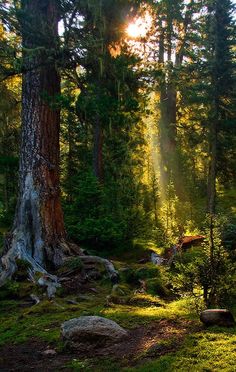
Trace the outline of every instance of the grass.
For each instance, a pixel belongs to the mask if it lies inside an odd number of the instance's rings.
[[[118,305],[102,310],[101,314],[115,321],[125,328],[133,328],[139,325],[147,324],[154,320],[157,321],[163,319],[176,320],[181,319],[196,319],[197,315],[193,311],[190,301],[186,299],[183,299],[178,301],[174,301],[170,303],[163,304],[159,307],[153,306],[139,307],[141,306]]]
[[[174,302],[167,305],[159,307],[153,306],[142,307],[138,306],[119,305],[112,305],[112,307],[104,307],[105,304],[104,297],[109,291],[104,291],[98,295],[91,297],[89,301],[84,301],[76,305],[66,304],[66,298],[62,299],[58,298],[54,301],[43,300],[40,304],[26,309],[21,306],[23,302],[17,301],[0,301],[0,346],[10,342],[13,343],[22,343],[35,336],[45,341],[57,343],[60,338],[60,324],[66,320],[84,315],[100,315],[112,319],[125,328],[133,328],[140,325],[149,323],[154,320],[167,319],[176,319],[184,316],[188,318],[192,316],[186,301]],[[157,300],[151,296],[147,296],[147,301],[152,301],[152,303]]]
[[[66,320],[84,315],[98,315],[104,307],[104,291],[106,295],[106,290],[102,289],[99,295],[94,296],[90,296],[90,300],[80,302],[78,305],[69,304],[66,302],[67,298],[62,299],[58,298],[53,301],[43,300],[40,304],[25,308],[22,301],[16,300],[0,301],[0,347],[7,343],[13,343],[15,344],[25,342],[31,338],[36,336],[38,338],[48,342],[60,343],[60,324]]]
[[[100,315],[113,320],[126,329],[131,329],[161,320],[174,320],[177,325],[176,332],[166,340],[161,340],[156,344],[167,350],[165,355],[159,356],[153,352],[144,351],[133,362],[134,366],[127,368],[130,364],[123,361],[114,360],[111,355],[90,359],[73,358],[66,366],[69,370],[77,371],[138,372],[206,371],[236,371],[235,361],[236,357],[236,329],[211,328],[206,330],[201,326],[192,301],[187,298],[174,301],[167,301],[162,298],[148,294],[133,293],[134,287],[128,285],[127,282],[120,285],[126,296],[126,290],[132,294],[127,303],[112,303],[107,307],[107,296],[111,294],[111,284],[102,279],[96,286],[97,294],[87,294],[83,300],[76,296],[57,297],[53,302],[46,299],[42,300],[40,304],[32,306],[24,306],[24,299],[8,299],[3,296],[0,302],[0,347],[9,344],[19,344],[29,341],[35,337],[48,343],[59,351],[63,351],[63,344],[60,335],[60,325],[66,320],[84,315]],[[196,324],[199,331],[193,330],[191,334],[186,332],[183,337],[183,343],[179,345],[178,334],[185,320],[191,320],[193,324]],[[150,264],[140,271],[135,263],[130,269],[138,271],[138,276],[148,278],[155,271]],[[13,291],[14,296],[21,291],[12,284],[9,288]],[[77,300],[78,304],[70,304],[66,301],[72,298]],[[0,294],[5,295],[2,287]]]
[[[236,370],[235,360],[236,360],[236,329],[230,329],[216,328],[217,327],[209,329],[190,335],[188,335],[182,347],[177,352],[166,355],[158,359],[144,364],[138,367],[125,369],[126,372],[130,372],[134,371],[141,372],[155,372],[194,371],[198,372],[203,371],[226,371],[231,372]]]
[[[66,298],[58,298],[53,301],[44,300],[39,305],[28,308],[21,307],[22,302],[13,300],[0,302],[0,347],[9,342],[16,344],[25,342],[36,336],[60,349],[62,345],[60,337],[60,325],[65,320],[83,315],[101,315],[117,321],[120,325],[126,328],[133,328],[163,319],[175,320],[190,319],[200,324],[189,299],[184,299],[167,303],[155,297],[148,295],[136,295],[136,300],[141,302],[145,300],[146,306],[130,305],[113,305],[109,307],[104,307],[104,298],[109,291],[108,287],[102,287],[99,294],[91,297],[77,305],[66,304]],[[170,352],[165,355],[155,359],[155,353],[149,361],[150,355],[142,355],[137,361],[138,365],[131,368],[123,368],[119,363],[108,356],[104,358],[89,360],[72,359],[67,365],[68,369],[75,371],[107,371],[144,372],[197,371],[236,371],[235,361],[236,357],[236,329],[210,328],[187,335],[183,344],[176,352]],[[169,341],[175,347],[175,338]],[[158,306],[148,305],[156,302]]]
[[[94,371],[99,372],[117,372],[121,371],[121,368],[118,363],[111,358],[94,359],[92,363],[91,360],[82,360],[74,358],[74,359],[65,366],[71,370],[75,372],[79,371],[90,372]]]

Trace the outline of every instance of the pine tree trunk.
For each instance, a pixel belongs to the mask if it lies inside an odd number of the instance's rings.
[[[103,183],[103,134],[100,121],[98,117],[95,122],[94,131],[94,154],[93,156],[94,174],[97,179],[100,183]]]
[[[160,87],[160,111],[161,115],[159,124],[160,132],[160,148],[162,167],[161,174],[162,172],[162,186],[165,191],[170,182],[173,175],[174,178],[174,183],[177,189],[178,184],[179,174],[178,169],[177,146],[176,138],[177,134],[176,127],[176,122],[177,104],[176,100],[177,94],[175,85],[172,81],[171,70],[169,72],[165,72]],[[159,63],[164,65],[164,60],[165,50],[164,46],[165,42],[164,33],[162,29],[159,44]],[[168,63],[171,63],[171,56],[172,52],[171,45],[171,32],[168,33],[170,40],[167,40],[168,49],[166,52],[168,56]]]
[[[53,56],[55,52],[57,40],[57,0],[23,0],[22,5],[25,13],[22,21],[23,39],[23,45],[25,49],[24,56],[24,66],[26,71],[23,75],[22,92],[22,137],[19,175],[19,193],[13,228],[6,241],[5,255],[2,259],[4,277],[11,276],[15,269],[15,258],[21,258],[30,262],[33,269],[51,267],[56,267],[61,264],[65,245],[65,233],[62,210],[60,200],[59,175],[59,139],[60,111],[55,100],[60,93],[60,79]],[[38,35],[32,32],[38,28]]]
[[[210,125],[210,160],[209,164],[208,185],[208,194],[207,207],[207,211],[210,215],[214,215],[215,214],[215,210],[216,188],[216,176],[217,154],[217,127],[216,120],[213,119],[211,124]]]

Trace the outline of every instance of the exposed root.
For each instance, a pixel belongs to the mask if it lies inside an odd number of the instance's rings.
[[[40,302],[40,301],[39,297],[33,294],[31,294],[30,297],[34,303],[34,305],[38,305]]]
[[[89,256],[83,255],[85,256],[80,256],[81,261],[86,264],[100,264],[104,265],[110,279],[114,284],[118,282],[119,276],[119,274],[117,270],[115,270],[114,266],[111,261],[108,260],[97,256]]]
[[[24,236],[19,236],[19,234],[11,235],[11,245],[1,259],[0,268],[0,287],[4,285],[8,279],[11,279],[13,275],[17,270],[17,260],[19,259],[29,263],[28,274],[31,281],[45,288],[48,296],[50,298],[54,297],[57,290],[61,285],[56,275],[49,274],[44,267],[43,261],[39,263],[36,259],[39,255],[35,258],[32,255],[32,249],[26,249],[26,246]],[[105,268],[112,283],[117,283],[119,278],[118,270],[117,272],[113,265],[109,260],[96,256],[89,256],[84,254],[83,250],[74,244],[68,244],[62,240],[56,250],[56,251],[60,251],[61,265],[69,257],[79,257],[85,265],[91,265],[102,264]],[[59,256],[57,254],[56,260]]]
[[[22,255],[16,252],[15,250],[11,249],[6,255],[2,257],[2,265],[0,273],[0,288],[5,284],[7,280],[12,278],[13,274],[17,271],[17,266],[16,259],[22,259],[30,264],[30,268],[28,270],[30,280],[36,283],[35,274],[38,273],[43,275],[38,279],[37,284],[38,284],[46,288],[48,297],[51,298],[55,295],[57,288],[61,286],[58,282],[57,276],[49,274],[44,268],[35,261],[32,257],[27,254]]]
[[[31,281],[45,287],[47,290],[48,297],[50,298],[54,296],[58,287],[60,287],[57,276],[48,273],[44,266],[43,262],[39,262],[35,258],[39,258],[39,254],[34,258],[32,255],[32,248],[28,249],[27,248],[26,240],[23,234],[19,234],[13,233],[8,241],[6,241],[7,248],[9,248],[4,251],[6,252],[1,259],[0,266],[0,288],[5,284],[7,280],[11,279],[14,274],[17,270],[17,260],[19,259],[29,263],[28,274]],[[65,244],[63,241],[57,249],[57,251],[61,250],[60,256],[62,261],[64,255],[67,248],[66,242]],[[41,274],[40,278],[36,281],[36,273]]]
[[[38,283],[40,285],[43,287],[45,287],[47,292],[48,297],[49,299],[54,298],[57,290],[57,288],[61,287],[61,284],[57,282],[57,278],[56,276],[54,280],[52,280],[51,276],[47,275],[43,275],[43,276],[39,278]]]

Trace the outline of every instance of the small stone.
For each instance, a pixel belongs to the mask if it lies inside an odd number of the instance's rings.
[[[54,356],[58,353],[53,349],[48,349],[44,351],[43,350],[42,355],[47,356]]]
[[[229,310],[225,309],[210,309],[203,311],[200,316],[200,320],[207,326],[214,326],[231,327],[235,325],[235,322],[232,314]]]

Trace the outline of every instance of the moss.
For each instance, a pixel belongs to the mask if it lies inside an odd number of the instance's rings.
[[[66,301],[72,297],[57,298],[51,301],[45,298],[37,305],[27,305],[18,299],[13,301],[0,300],[0,345],[3,345],[7,343],[22,343],[37,335],[37,337],[49,342],[53,342],[57,345],[60,344],[60,324],[66,320],[83,315],[99,315],[104,308],[106,296],[110,293],[111,289],[110,287],[105,287],[97,286],[97,294],[92,296],[90,292],[88,299],[84,299],[81,302],[79,297],[74,300],[78,300],[78,304],[71,304]],[[10,282],[12,286],[16,282]],[[17,283],[17,292],[19,288]]]
[[[23,302],[19,300],[0,300],[0,346],[9,343],[22,343],[36,337],[54,346],[60,352],[65,352],[64,345],[60,337],[60,324],[66,320],[83,315],[97,315],[104,316],[115,321],[123,327],[129,329],[163,319],[170,319],[176,322],[180,319],[193,319],[199,325],[198,317],[193,311],[192,302],[188,299],[182,299],[178,301],[167,302],[159,297],[148,294],[133,293],[132,286],[122,283],[111,288],[111,284],[99,282],[96,286],[97,292],[95,296],[88,292],[81,301],[79,296],[74,298],[79,304],[71,304],[66,301],[72,297],[57,298],[52,301],[44,299],[39,304],[26,308]],[[171,339],[158,342],[157,349],[152,348],[144,354],[140,354],[136,361],[140,365],[132,368],[123,368],[126,362],[122,361],[115,361],[110,358],[103,358],[86,360],[74,359],[65,366],[70,370],[77,371],[130,371],[138,371],[142,372],[151,371],[217,371],[224,370],[230,372],[234,370],[234,360],[236,356],[236,329],[229,329],[213,328],[188,335],[180,348],[175,352],[170,352],[178,342],[174,334]],[[129,301],[122,304],[118,303],[105,308],[106,297],[111,294],[120,298],[129,297]],[[146,278],[147,283],[153,289],[160,291],[162,283],[161,278],[157,276],[156,278]],[[11,281],[10,288],[13,293],[19,292],[19,283]],[[156,358],[162,348],[166,355]],[[141,365],[141,361],[148,358],[154,359]],[[30,283],[24,282],[23,287]]]
[[[112,359],[110,358],[105,358],[89,360],[82,360],[74,358],[71,362],[67,363],[66,367],[73,371],[85,371],[89,372],[93,371],[100,372],[119,372],[121,369],[118,363]]]
[[[127,368],[124,370],[128,372],[135,371],[142,372],[151,371],[159,372],[164,371],[169,372],[174,371],[200,371],[226,371],[230,372],[235,370],[235,366],[236,350],[235,346],[236,342],[236,329],[227,330],[219,328],[216,328],[211,330],[207,330],[187,336],[183,345],[176,353],[171,353],[153,361],[146,363],[139,367],[133,368]]]
[[[106,298],[111,292],[111,288],[107,287],[98,286],[96,295],[90,295],[82,300],[76,298],[79,304],[71,304],[66,301],[72,297],[64,298],[57,298],[52,301],[46,299],[41,301],[38,305],[27,307],[20,301],[0,301],[0,345],[7,343],[22,343],[35,336],[48,342],[52,342],[56,345],[60,345],[60,324],[66,320],[83,315],[98,315],[110,318],[118,322],[122,326],[126,328],[132,328],[142,324],[150,323],[150,321],[165,318],[177,318],[181,316],[188,316],[190,309],[184,301],[165,305],[163,301],[158,308],[154,302],[160,300],[147,295],[133,295],[136,300],[136,304],[114,304],[110,307],[104,307],[106,304]],[[146,307],[140,307],[141,298],[146,301]],[[120,286],[125,293],[129,292],[129,287],[125,286]]]
[[[20,287],[20,283],[17,282],[13,280],[10,280],[6,282],[3,287],[0,287],[0,300],[9,299],[13,299],[18,298],[18,292]]]
[[[136,263],[140,260],[144,258],[149,258],[152,250],[158,254],[162,254],[162,249],[156,245],[156,242],[151,240],[145,239],[135,239],[132,241],[127,242],[127,244],[120,247],[120,245],[116,252],[116,250],[113,250],[114,257],[115,256],[120,258],[122,256],[123,260],[127,263],[131,264]],[[110,253],[109,251],[108,251],[104,253],[106,258]]]
[[[164,298],[167,297],[168,297],[169,293],[168,289],[165,287],[161,279],[159,278],[151,278],[153,279],[148,279],[146,282],[147,288],[147,292],[152,295],[157,295]]]
[[[122,270],[121,271],[121,280],[129,284],[134,285],[139,285],[140,281],[140,280],[144,280],[152,278],[160,278],[160,271],[158,267],[152,264],[146,264],[141,266],[139,265],[134,265],[131,267],[126,268]]]
[[[0,287],[0,300],[9,299],[21,300],[21,299],[29,297],[32,293],[38,292],[38,288],[33,283],[29,281],[25,281],[21,282],[14,280],[8,280],[3,287]]]
[[[155,306],[159,307],[160,306],[164,306],[164,302],[158,297],[147,294],[136,293],[138,294],[135,294],[130,298],[129,305],[137,306],[142,307],[148,307]]]
[[[149,323],[154,320],[169,319],[173,319],[177,320],[181,318],[190,319],[196,319],[197,315],[192,313],[192,309],[191,304],[188,299],[183,299],[178,301],[174,301],[170,303],[166,303],[162,302],[162,306],[159,307],[155,305],[143,307],[137,305],[123,304],[119,304],[103,309],[100,314],[111,319],[115,321],[123,327],[132,329],[140,325],[144,325]]]
[[[76,270],[80,271],[82,270],[84,266],[80,258],[81,257],[73,257],[69,259],[68,259],[59,270],[59,273],[61,273],[65,272],[69,270]]]

